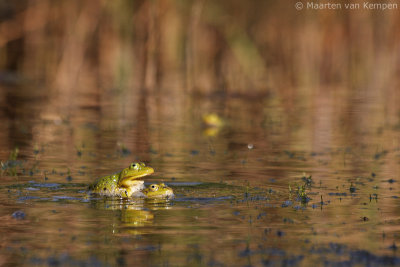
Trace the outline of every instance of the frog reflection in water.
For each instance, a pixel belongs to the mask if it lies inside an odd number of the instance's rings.
[[[172,189],[162,183],[158,185],[154,184],[149,187],[150,188],[145,189],[144,182],[136,179],[152,174],[154,169],[142,163],[132,163],[131,165],[120,172],[112,175],[102,177],[95,181],[89,188],[90,192],[104,196],[131,197],[165,198],[170,198],[174,196]]]

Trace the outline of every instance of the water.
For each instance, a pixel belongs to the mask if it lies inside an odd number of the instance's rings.
[[[111,93],[93,103],[71,105],[57,98],[38,93],[37,97],[25,97],[30,87],[6,92],[8,102],[1,115],[0,157],[3,163],[0,186],[0,265],[8,266],[23,265],[56,266],[60,265],[105,266],[123,265],[174,266],[273,266],[324,264],[329,266],[400,264],[397,247],[399,243],[399,178],[400,157],[398,108],[365,95],[349,95],[338,92],[322,96],[300,95],[295,100],[272,94],[256,98],[177,95],[165,93],[151,93],[144,97],[125,92]],[[135,161],[143,161],[155,168],[156,173],[146,179],[146,184],[162,181],[172,187],[176,195],[174,200],[161,202],[157,201],[90,198],[85,193],[86,186],[96,178],[122,169]],[[202,121],[202,115],[216,111],[225,123],[220,128],[206,128]],[[17,146],[19,151],[15,162],[8,158]],[[303,185],[305,198],[299,197]]]

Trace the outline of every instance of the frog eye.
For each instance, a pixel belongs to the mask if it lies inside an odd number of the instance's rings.
[[[150,186],[150,187],[152,191],[156,191],[158,189],[157,185],[153,184]]]
[[[139,164],[135,163],[133,163],[130,165],[130,169],[135,169],[135,170],[139,169]]]

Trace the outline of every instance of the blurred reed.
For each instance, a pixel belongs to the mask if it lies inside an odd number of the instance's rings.
[[[320,11],[310,10],[296,11],[291,1],[190,0],[186,1],[170,0],[163,1],[131,0],[112,1],[76,0],[69,1],[27,0],[23,1],[1,1],[0,6],[0,68],[2,72],[13,73],[51,85],[61,94],[73,94],[74,90],[95,86],[125,88],[139,91],[143,88],[154,90],[170,87],[180,92],[261,94],[271,90],[283,94],[295,95],[299,88],[330,88],[344,85],[349,93],[355,88],[364,88],[380,86],[380,90],[394,90],[399,80],[391,78],[398,72],[399,53],[398,12],[360,10],[356,12],[324,10]]]

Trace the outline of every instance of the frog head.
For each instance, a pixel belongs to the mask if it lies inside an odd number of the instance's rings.
[[[151,198],[173,198],[174,196],[173,190],[169,187],[163,183],[159,183],[161,184],[151,184],[149,187],[142,191],[142,192],[146,197]]]
[[[145,164],[141,162],[139,163],[131,163],[129,167],[121,171],[119,175],[118,185],[122,187],[129,187],[136,184],[137,183],[136,179],[145,176],[152,174],[154,171],[154,169],[150,167],[145,165]]]

